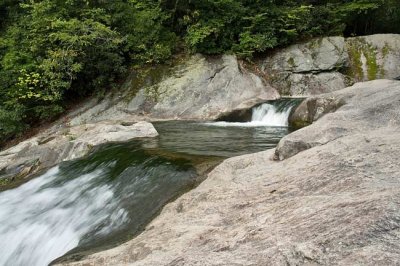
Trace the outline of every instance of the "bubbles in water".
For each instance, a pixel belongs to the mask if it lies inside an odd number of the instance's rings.
[[[279,107],[269,103],[265,103],[253,109],[252,118],[252,123],[265,125],[266,126],[274,126],[287,127],[288,125],[288,118],[291,111],[293,107],[293,105],[286,106],[286,107],[280,110]]]
[[[217,122],[207,123],[207,125],[229,127],[227,126],[244,127],[288,127],[288,120],[290,113],[294,106],[298,105],[298,99],[283,99],[268,103],[262,104],[253,108],[252,111],[252,117],[251,121],[247,122]]]
[[[0,265],[46,265],[56,258],[77,246],[82,236],[97,227],[102,227],[98,234],[107,233],[126,221],[127,215],[124,209],[119,208],[117,203],[109,186],[97,184],[96,180],[103,174],[102,170],[96,170],[91,173],[83,175],[77,178],[60,182],[60,172],[58,167],[50,170],[45,174],[15,189],[0,193],[0,248],[1,252]]]

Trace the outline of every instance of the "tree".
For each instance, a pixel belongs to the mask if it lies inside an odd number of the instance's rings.
[[[0,0],[0,141],[14,136],[30,126],[39,122],[53,119],[62,112],[68,102],[110,88],[131,67],[140,68],[146,64],[157,64],[168,60],[178,49],[188,52],[210,54],[233,53],[250,61],[255,54],[317,36],[370,34],[380,32],[400,32],[397,26],[400,22],[400,2],[396,0],[130,0],[84,0]]]

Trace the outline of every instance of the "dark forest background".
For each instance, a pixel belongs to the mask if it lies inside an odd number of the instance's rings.
[[[68,103],[111,88],[119,78],[123,78],[127,70],[164,62],[177,53],[200,53],[209,54],[234,53],[239,57],[249,61],[256,54],[318,36],[338,35],[353,36],[381,33],[400,33],[400,0],[359,0],[355,1],[341,0],[332,1],[310,0],[106,0],[0,0],[0,142],[16,136],[33,125],[53,119],[63,112]]]

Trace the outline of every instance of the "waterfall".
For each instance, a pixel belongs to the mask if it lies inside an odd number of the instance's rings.
[[[259,116],[260,121],[240,123],[241,127],[231,128],[218,127],[212,128],[199,122],[159,122],[157,129],[160,133],[160,137],[156,139],[144,139],[123,143],[106,145],[88,156],[76,161],[64,162],[20,186],[16,188],[0,192],[0,265],[25,266],[44,266],[70,251],[72,255],[109,246],[141,231],[166,203],[192,188],[198,181],[194,163],[202,165],[203,159],[210,166],[210,158],[215,158],[216,162],[223,158],[259,151],[274,147],[282,137],[288,133],[288,129],[284,127],[255,127],[266,115],[272,113],[267,107],[271,104],[276,115],[288,111],[284,105],[274,103],[261,105],[253,109],[254,120]]]
[[[301,99],[294,99],[282,99],[262,104],[252,108],[251,120],[247,122],[227,122],[223,121],[217,122],[207,123],[208,125],[217,126],[224,126],[255,127],[288,127],[288,120],[290,113],[294,107],[298,105]]]
[[[0,265],[24,265],[41,266],[49,264],[50,262],[78,245],[80,240],[84,235],[97,227],[103,228],[97,234],[103,234],[116,228],[126,221],[127,217],[126,211],[118,206],[118,202],[114,198],[114,193],[107,184],[96,186],[96,180],[102,173],[101,169],[72,180],[59,182],[60,171],[58,167],[52,169],[45,174],[13,190],[7,191],[0,194],[0,249],[1,253],[0,260]]]
[[[256,124],[268,126],[287,127],[288,125],[288,118],[292,109],[295,106],[289,101],[281,101],[274,103],[265,103],[253,108],[252,113],[252,118],[251,123]]]

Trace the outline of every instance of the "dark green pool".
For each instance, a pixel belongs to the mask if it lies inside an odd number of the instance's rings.
[[[154,124],[160,136],[152,139],[143,139],[122,143],[117,143],[101,146],[88,156],[79,160],[63,163],[44,174],[17,188],[0,193],[0,236],[2,240],[0,244],[0,265],[45,265],[68,252],[64,259],[78,259],[81,255],[101,249],[107,248],[132,238],[136,234],[140,232],[144,227],[159,211],[168,202],[197,185],[211,168],[225,158],[264,150],[274,147],[281,138],[288,133],[287,127],[274,127],[219,123],[175,122],[160,122]]]

